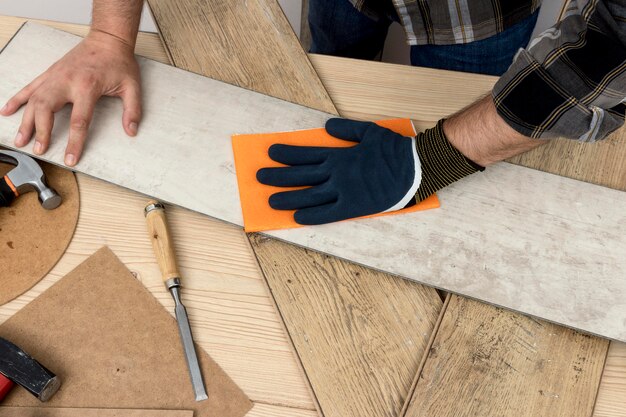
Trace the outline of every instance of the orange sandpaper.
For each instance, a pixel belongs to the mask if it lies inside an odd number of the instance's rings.
[[[262,184],[257,181],[256,174],[259,169],[269,167],[278,167],[285,166],[270,159],[268,152],[270,146],[278,143],[282,144],[306,146],[341,147],[355,146],[354,142],[346,141],[335,138],[328,134],[323,127],[318,129],[262,134],[255,134],[233,135],[232,140],[237,177],[244,221],[245,232],[253,232],[302,227],[294,221],[295,210],[274,210],[269,205],[269,197],[276,192],[292,190],[307,187],[275,187]],[[388,128],[404,136],[416,136],[412,122],[406,118],[376,121],[378,125]],[[413,212],[436,208],[440,206],[437,196],[433,195],[416,205],[399,211],[378,214],[365,217],[370,217]]]

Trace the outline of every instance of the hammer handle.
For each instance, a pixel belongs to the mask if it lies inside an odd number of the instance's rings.
[[[151,201],[146,208],[153,208],[146,212],[146,217],[150,238],[152,242],[154,250],[162,275],[163,282],[166,282],[171,279],[180,278],[172,239],[170,234],[164,209],[159,207],[159,203],[155,201]]]
[[[10,181],[7,176],[3,176],[5,177],[0,178],[0,207],[6,207],[10,206],[17,196],[18,194]]]
[[[1,373],[0,376],[0,401],[2,401],[13,387],[14,383],[3,375]]]

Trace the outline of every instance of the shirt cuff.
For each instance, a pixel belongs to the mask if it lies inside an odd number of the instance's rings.
[[[593,142],[604,138],[623,124],[625,105],[621,103],[613,108],[605,109],[591,105],[585,105],[563,88],[553,76],[526,51],[522,49],[507,72],[497,82],[492,92],[494,103],[498,113],[513,129],[528,137],[546,139],[561,137],[576,139],[586,142]]]

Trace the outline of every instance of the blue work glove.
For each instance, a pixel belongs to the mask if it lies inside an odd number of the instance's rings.
[[[398,210],[422,200],[444,186],[464,176],[483,169],[459,153],[445,138],[441,121],[436,127],[414,137],[405,137],[373,123],[334,118],[327,121],[326,129],[329,134],[340,139],[355,142],[355,146],[346,148],[306,147],[277,144],[270,146],[269,155],[272,160],[289,166],[277,168],[262,168],[257,173],[257,180],[263,184],[280,187],[309,186],[304,189],[276,193],[269,198],[269,205],[276,210],[297,210],[293,217],[297,223],[304,225],[316,225],[379,213]]]
[[[327,223],[377,213],[402,209],[413,199],[421,180],[420,163],[416,153],[415,138],[404,137],[390,130],[369,122],[361,122],[335,118],[326,122],[326,129],[329,134],[340,139],[356,142],[356,146],[345,148],[305,147],[276,144],[270,147],[269,155],[274,161],[291,166],[282,168],[265,168],[257,172],[257,179],[264,184],[282,187],[311,186],[305,189],[278,193],[271,196],[269,202],[272,208],[280,210],[298,210],[294,216],[296,223],[310,225]]]

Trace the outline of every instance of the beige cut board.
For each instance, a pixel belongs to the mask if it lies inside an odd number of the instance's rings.
[[[193,411],[179,410],[121,409],[114,409],[74,408],[52,408],[30,407],[0,407],[0,417],[193,417]]]
[[[198,356],[209,399],[200,403],[195,400],[175,320],[115,256],[108,248],[104,247],[0,326],[0,335],[21,347],[58,375],[63,382],[61,389],[49,402],[42,404],[24,389],[13,389],[3,402],[3,406],[25,406],[106,408],[110,407],[127,408],[186,409],[195,410],[195,417],[243,417],[253,405],[243,392],[203,350],[198,349]]]
[[[502,162],[481,174],[469,177],[441,191],[442,209],[404,215],[354,221],[318,227],[274,232],[272,236],[341,258],[596,334],[626,341],[626,283],[622,278],[626,272],[626,193],[520,167]],[[257,94],[142,59],[147,119],[143,122],[140,136],[132,140],[125,137],[119,125],[119,103],[105,100],[98,109],[85,159],[77,168],[92,175],[234,223],[241,222],[228,133],[239,133],[230,122],[241,117],[251,123],[250,116],[259,123],[246,124],[246,129],[290,130],[296,125],[321,124],[326,114]],[[77,41],[76,37],[34,24],[27,24],[15,37],[0,56],[0,97],[9,95],[50,64]],[[58,117],[53,147],[45,159],[60,163],[67,124],[67,113]],[[7,146],[19,122],[19,115],[0,120],[0,133]],[[216,117],[217,107],[206,104],[209,98],[219,99],[222,118]],[[205,102],[206,116],[197,106]],[[16,73],[15,66],[25,69]]]

